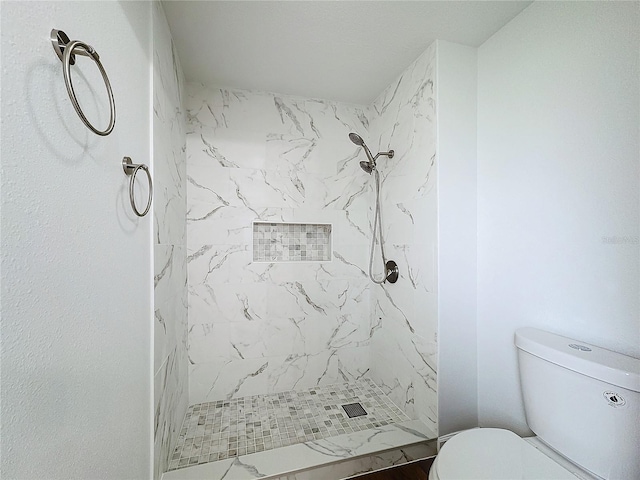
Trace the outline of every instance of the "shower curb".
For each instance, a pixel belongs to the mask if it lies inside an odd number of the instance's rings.
[[[342,478],[429,456],[435,454],[436,434],[417,419],[323,439],[310,441],[294,445],[171,471],[163,474],[162,480],[221,480],[225,479],[242,480],[250,480],[255,478],[289,480],[324,480],[328,478]]]

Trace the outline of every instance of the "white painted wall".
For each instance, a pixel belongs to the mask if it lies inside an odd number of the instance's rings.
[[[151,215],[141,219],[134,217],[127,199],[127,181],[119,162],[125,154],[137,162],[150,163],[150,2],[2,2],[2,198],[2,446],[1,477],[6,479],[75,478],[149,478],[151,446],[151,290]],[[115,131],[104,139],[93,134],[81,123],[71,105],[64,86],[61,66],[47,37],[54,26],[95,46],[110,77],[118,109]],[[87,115],[102,127],[108,119],[105,91],[94,65],[84,57],[77,62],[85,77],[74,66],[73,77]]]
[[[442,435],[477,426],[477,330],[476,325],[477,203],[476,175],[477,61],[477,49],[443,41],[437,41],[437,102],[438,208],[438,365],[438,408],[439,434]]]
[[[478,59],[478,309],[479,413],[480,425],[508,427],[524,435],[527,431],[521,402],[513,335],[518,326],[533,326],[640,357],[639,152],[640,6],[639,2],[536,2],[479,48]]]

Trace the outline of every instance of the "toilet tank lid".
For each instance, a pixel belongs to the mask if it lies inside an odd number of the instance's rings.
[[[629,356],[566,337],[541,330],[527,327],[518,329],[515,334],[515,345],[522,350],[550,362],[579,373],[619,387],[625,388],[640,393],[640,360]]]

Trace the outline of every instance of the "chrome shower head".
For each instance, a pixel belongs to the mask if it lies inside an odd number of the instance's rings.
[[[349,139],[355,144],[362,147],[364,149],[370,164],[369,170],[364,170],[370,173],[375,167],[375,160],[367,146],[361,136],[353,132],[349,134]],[[362,162],[361,165],[362,167]]]
[[[358,164],[360,164],[360,166],[366,173],[371,174],[375,167],[375,166],[370,163],[372,162],[368,162],[362,161]]]
[[[355,144],[359,146],[363,146],[365,145],[364,141],[361,136],[358,135],[358,134],[351,132],[353,133],[349,133],[349,139]]]

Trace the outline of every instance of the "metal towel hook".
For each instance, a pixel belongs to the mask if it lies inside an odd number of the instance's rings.
[[[93,132],[98,135],[103,136],[109,135],[113,130],[115,123],[115,103],[111,86],[108,77],[97,52],[93,47],[79,40],[70,41],[68,36],[62,30],[52,29],[50,38],[55,52],[63,64],[63,72],[66,88],[72,103],[78,115],[85,125]],[[70,66],[75,64],[75,55],[80,55],[92,58],[96,64],[100,72],[105,83],[109,99],[110,107],[110,118],[108,126],[105,130],[99,130],[91,124],[84,114],[79,104],[72,84]]]
[[[153,186],[149,168],[144,164],[133,164],[130,157],[124,157],[122,161],[123,169],[126,175],[130,176],[129,187],[129,196],[131,205],[134,212],[137,216],[142,217],[148,213],[151,206],[153,193]],[[141,213],[136,207],[134,195],[134,187],[136,174],[140,169],[144,170],[148,177],[149,191],[149,198],[145,210]]]

